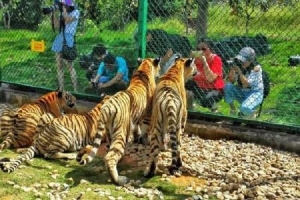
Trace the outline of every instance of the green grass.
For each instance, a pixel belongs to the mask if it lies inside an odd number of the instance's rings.
[[[25,192],[20,188],[14,187],[8,183],[8,181],[13,182],[22,187],[31,187],[38,182],[42,185],[47,185],[52,182],[63,184],[69,183],[68,195],[66,199],[72,199],[78,197],[82,191],[83,193],[82,200],[99,199],[99,194],[95,190],[100,189],[105,191],[110,190],[114,197],[122,196],[124,200],[143,199],[147,198],[138,198],[131,194],[126,194],[124,190],[116,190],[116,186],[109,182],[109,177],[104,167],[102,158],[98,157],[86,166],[79,166],[76,161],[66,160],[48,160],[41,158],[35,158],[27,164],[23,163],[23,167],[16,170],[15,172],[8,174],[1,172],[0,175],[0,199],[6,199],[23,200],[29,200],[36,199],[35,193],[33,191]],[[122,163],[119,167],[119,172],[130,170],[132,171],[126,174],[130,179],[141,181],[142,187],[149,188],[156,188],[163,193],[165,199],[174,200],[181,200],[191,196],[195,193],[185,191],[186,187],[177,186],[171,183],[167,183],[166,181],[161,181],[159,176],[148,179],[143,178],[142,174],[142,170],[134,170],[129,166]],[[17,158],[18,154],[11,150],[5,150],[1,153],[1,157]],[[38,190],[43,194],[40,199],[50,199],[46,197],[47,192],[51,192],[51,188]],[[72,184],[67,181],[70,177],[74,180]],[[83,180],[87,181],[84,183],[80,182]],[[87,191],[88,187],[92,190]],[[61,189],[60,192],[65,190]]]
[[[249,36],[254,36],[259,33],[263,34],[267,37],[271,47],[271,51],[268,55],[257,57],[265,70],[269,72],[272,86],[270,94],[265,101],[261,120],[270,121],[276,123],[297,126],[300,124],[300,119],[294,116],[300,112],[299,100],[299,96],[296,88],[299,83],[300,72],[298,67],[294,68],[288,66],[288,56],[300,54],[299,35],[300,28],[298,25],[300,2],[291,7],[272,6],[267,13],[263,13],[256,10],[249,25]],[[56,70],[54,54],[50,49],[53,40],[56,34],[52,31],[49,19],[45,19],[40,25],[38,31],[18,30],[0,30],[0,66],[2,70],[2,80],[6,82],[14,82],[22,84],[53,89],[57,87],[56,76]],[[104,19],[102,24],[96,25],[88,19],[85,24],[85,28],[79,27],[77,34],[77,41],[79,53],[88,53],[96,43],[104,43],[109,49],[113,53],[124,56],[128,63],[129,67],[135,68],[137,55],[133,39],[133,34],[137,26],[136,22],[128,23],[124,29],[120,30],[111,30],[107,28],[108,21]],[[214,4],[209,10],[207,35],[211,38],[219,40],[232,36],[245,36],[245,19],[231,15],[229,7],[222,4]],[[148,23],[148,28],[160,28],[172,33],[176,33],[187,36],[195,47],[195,31],[190,31],[187,35],[185,26],[182,20],[182,15],[178,15],[167,19],[160,18],[156,18]],[[88,84],[84,70],[80,68],[79,64],[76,60],[75,67],[77,73],[80,93],[84,93],[84,89]],[[31,39],[40,40],[44,40],[46,44],[46,52],[40,53],[30,51],[30,43]],[[65,68],[65,84],[67,90],[73,90],[68,70]],[[221,110],[224,114],[228,114],[228,106],[222,102],[220,104]]]

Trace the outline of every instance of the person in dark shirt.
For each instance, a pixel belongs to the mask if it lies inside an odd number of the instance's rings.
[[[152,30],[147,30],[146,37],[147,42],[146,45],[146,50],[147,54],[151,53],[162,58],[161,60],[162,74],[166,72],[170,66],[174,63],[175,59],[175,58],[178,54],[181,57],[189,57],[191,52],[192,47],[188,38],[177,34],[171,34],[166,32],[166,31],[159,29],[150,29]],[[137,40],[137,35],[135,35],[135,40]]]

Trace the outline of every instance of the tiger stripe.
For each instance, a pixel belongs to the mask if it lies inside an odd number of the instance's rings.
[[[43,114],[50,113],[56,117],[61,116],[65,108],[75,106],[76,98],[68,92],[60,91],[56,91],[50,92],[42,96],[37,100],[30,104],[26,104],[21,107],[16,111],[10,110],[8,109],[4,111],[0,119],[1,135],[3,140],[0,146],[0,151],[11,147],[16,148],[29,147],[32,143],[35,132],[38,122]]]
[[[196,74],[196,70],[193,59],[181,58],[177,58],[175,63],[160,79],[153,96],[152,114],[151,118],[150,137],[150,161],[144,173],[144,177],[153,177],[156,173],[159,152],[168,148],[169,144],[167,137],[170,136],[170,141],[172,160],[171,166],[168,168],[171,175],[179,175],[180,173],[179,169],[182,165],[182,161],[180,151],[181,137],[183,133],[187,118],[186,99],[186,93],[184,85],[187,80]]]
[[[95,156],[102,141],[106,137],[109,144],[109,149],[105,157],[105,164],[113,183],[119,185],[123,185],[128,182],[128,178],[125,176],[119,176],[117,168],[117,165],[124,153],[125,147],[131,136],[132,136],[136,126],[140,124],[146,113],[150,112],[150,108],[153,94],[156,86],[155,79],[159,74],[160,67],[159,65],[160,59],[153,59],[149,58],[143,60],[134,74],[131,80],[127,90],[119,92],[112,96],[108,101],[104,103],[101,109],[101,116],[99,122],[98,129],[92,150],[87,154],[78,154],[77,159],[82,166],[92,161]]]
[[[38,155],[42,155],[46,158],[55,159],[75,159],[76,155],[75,151],[77,151],[86,146],[90,144],[93,144],[96,132],[102,104],[110,97],[106,96],[106,97],[92,109],[88,112],[83,114],[67,114],[63,116],[56,118],[50,113],[44,114],[41,118],[37,127],[37,134],[35,135],[33,143],[27,151],[15,160],[11,160],[7,158],[0,160],[0,167],[4,172],[9,173],[13,172],[20,166],[22,162],[29,160]]]

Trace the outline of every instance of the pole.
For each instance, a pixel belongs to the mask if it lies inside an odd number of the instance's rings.
[[[138,17],[138,55],[140,58],[144,58],[146,53],[146,41],[147,23],[147,18],[148,4],[148,0],[139,0],[138,3],[139,14]]]

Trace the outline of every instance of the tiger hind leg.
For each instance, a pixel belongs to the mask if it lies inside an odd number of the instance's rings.
[[[111,147],[105,157],[105,162],[107,170],[114,184],[121,186],[122,186],[129,182],[129,179],[125,176],[120,176],[118,173],[117,166],[119,161],[122,157],[124,153],[124,148],[125,142],[123,145],[116,142],[114,144],[114,141],[111,145]]]
[[[161,143],[164,141],[159,140],[157,135],[158,133],[159,132],[152,134],[151,135],[151,139],[150,143],[151,147],[151,151],[150,160],[148,165],[145,171],[144,172],[144,177],[149,178],[150,178],[156,175],[158,159],[158,157],[160,150],[160,146],[164,145]]]

